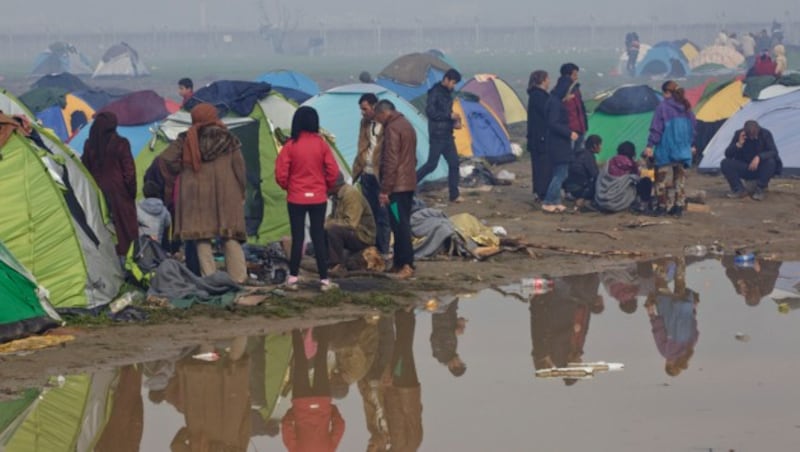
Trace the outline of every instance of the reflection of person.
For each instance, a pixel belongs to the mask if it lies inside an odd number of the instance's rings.
[[[143,423],[144,409],[141,395],[142,379],[142,371],[137,366],[129,365],[121,368],[115,390],[113,407],[100,437],[94,449],[98,452],[122,452],[129,451],[134,452],[139,451],[143,432]]]
[[[730,143],[725,152],[725,157],[722,161],[720,168],[728,183],[731,191],[726,195],[730,198],[742,198],[748,195],[742,184],[742,180],[757,180],[757,185],[751,196],[755,200],[760,201],[764,199],[766,190],[772,177],[781,172],[782,162],[771,132],[761,127],[755,120],[747,120],[742,128],[735,132]]]
[[[637,262],[629,265],[623,268],[608,270],[603,272],[602,277],[602,283],[607,293],[618,302],[619,307],[621,311],[627,314],[633,314],[637,309],[637,296],[641,295],[646,296],[652,292],[654,287],[652,266],[650,262]]]
[[[369,204],[366,199],[358,189],[344,180],[344,176],[340,173],[330,193],[333,200],[333,209],[325,224],[326,239],[328,247],[328,264],[332,271],[344,270],[344,264],[347,252],[359,252],[375,244],[376,230],[375,220]]]
[[[542,70],[536,70],[529,76],[528,93],[529,97],[527,111],[528,116],[527,123],[527,149],[531,154],[532,176],[532,189],[539,201],[544,200],[552,174],[552,166],[549,160],[546,147],[547,125],[547,106],[550,95],[548,91],[550,79],[548,73]]]
[[[366,423],[370,436],[367,447],[368,452],[386,451],[390,442],[390,438],[386,416],[385,401],[386,386],[381,381],[384,375],[388,375],[390,362],[393,354],[394,332],[394,322],[391,316],[381,316],[377,324],[377,347],[375,356],[366,375],[358,381],[358,388],[362,398]]]
[[[281,426],[283,441],[289,452],[301,451],[316,452],[335,451],[344,433],[345,423],[337,408],[332,402],[327,363],[327,355],[329,342],[327,329],[323,327],[314,329],[311,335],[307,336],[308,348],[304,342],[303,334],[298,330],[292,332],[293,349],[292,370],[292,406],[282,419]],[[313,364],[313,382],[309,381],[309,362]]]
[[[755,306],[759,304],[762,298],[767,296],[773,291],[780,272],[781,262],[761,259],[755,259],[752,265],[742,266],[735,264],[734,260],[734,256],[724,256],[721,262],[725,269],[725,273],[727,277],[731,282],[737,294],[741,295],[744,299],[746,304],[750,306]]]
[[[392,451],[405,452],[418,451],[423,438],[421,388],[416,369],[413,352],[413,345],[415,325],[415,318],[413,313],[402,309],[395,313],[395,340],[388,378],[389,385],[386,389],[384,401]]]
[[[645,305],[650,319],[653,336],[660,354],[666,359],[665,366],[666,373],[671,376],[678,376],[682,371],[687,369],[689,361],[693,355],[696,344],[699,338],[696,316],[696,306],[699,301],[699,295],[686,287],[685,275],[686,265],[683,258],[667,258],[659,260],[652,264],[655,278],[655,284],[654,291],[649,295]],[[670,290],[668,284],[670,279],[674,279],[674,289]]]
[[[433,355],[441,364],[446,365],[452,374],[457,377],[462,376],[466,371],[466,366],[457,352],[458,340],[457,336],[463,334],[466,326],[466,319],[457,315],[458,305],[458,300],[456,299],[447,306],[445,312],[432,314],[432,332],[430,337],[430,341]]]

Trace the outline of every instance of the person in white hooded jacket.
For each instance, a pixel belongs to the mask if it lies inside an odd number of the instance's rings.
[[[147,181],[143,187],[143,191],[144,199],[137,203],[137,216],[139,228],[139,236],[148,236],[163,246],[166,246],[170,236],[166,234],[171,226],[172,221],[171,216],[160,195],[160,191],[158,186],[155,182]]]

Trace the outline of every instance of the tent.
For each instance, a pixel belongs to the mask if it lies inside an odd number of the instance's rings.
[[[477,74],[465,82],[461,90],[467,92],[474,94],[479,97],[481,101],[489,106],[497,115],[500,119],[502,123],[507,125],[527,121],[527,111],[525,106],[515,91],[504,80],[493,74]]]
[[[76,47],[68,43],[62,42],[55,42],[49,46],[49,48],[37,56],[32,69],[30,75],[35,76],[50,74],[69,73],[81,75],[93,74],[92,65],[88,58],[78,51]]]
[[[66,142],[78,131],[87,124],[96,112],[89,104],[79,97],[73,94],[63,92],[60,88],[36,88],[20,96],[20,100],[30,108],[44,127],[51,129],[59,139]]]
[[[354,162],[357,152],[358,133],[361,114],[358,103],[360,96],[366,93],[374,93],[380,100],[387,99],[394,104],[398,112],[402,113],[411,123],[417,133],[417,167],[421,167],[427,160],[429,149],[429,141],[427,129],[427,120],[414,106],[399,95],[382,86],[362,83],[341,86],[324,92],[310,99],[303,104],[313,107],[318,111],[320,118],[320,125],[334,136],[337,147],[348,164]],[[425,179],[429,181],[447,177],[447,168],[442,158],[437,169]]]
[[[272,89],[278,91],[286,97],[296,102],[301,103],[320,92],[318,84],[309,77],[299,72],[288,70],[277,70],[265,73],[257,77],[254,81],[268,83],[272,85]]]
[[[36,128],[45,147],[38,146],[31,140],[16,133],[12,134],[0,149],[0,189],[4,194],[4,201],[0,209],[0,235],[8,248],[50,293],[50,299],[55,308],[91,308],[109,303],[116,295],[122,282],[122,273],[114,249],[112,228],[108,220],[102,195],[76,156],[54,136],[45,130]]]
[[[138,52],[125,42],[121,42],[110,47],[104,54],[92,75],[92,78],[105,77],[138,77],[150,75],[150,73],[143,61],[139,57]]]
[[[687,61],[691,61],[698,56],[700,50],[698,46],[692,42],[687,39],[682,40],[674,41],[674,44],[679,48],[681,52],[684,56]]]
[[[617,74],[623,74],[628,75],[627,67],[628,57],[627,51],[623,51],[619,57],[617,65]],[[647,54],[652,47],[648,44],[640,43],[639,52],[637,56],[637,65],[645,59]]]
[[[624,86],[615,90],[599,102],[595,110],[589,118],[589,125],[590,133],[599,135],[603,141],[602,152],[595,157],[600,163],[608,160],[615,155],[617,146],[624,141],[632,141],[636,147],[637,152],[641,152],[646,145],[654,110],[660,101],[660,94],[644,84],[634,86]]]
[[[67,92],[86,90],[91,89],[81,79],[74,75],[69,73],[60,73],[58,74],[50,74],[42,76],[31,85],[31,89],[44,88],[59,88]]]
[[[407,54],[396,59],[384,68],[378,75],[375,83],[384,87],[396,93],[406,100],[410,101],[424,94],[435,84],[441,81],[445,72],[453,67],[445,58],[435,52],[426,52]]]
[[[482,158],[493,164],[510,162],[516,159],[511,150],[508,132],[500,119],[485,102],[476,98],[468,96],[459,96],[453,102],[453,111],[461,115],[465,120],[465,127],[454,130],[454,134],[457,151],[460,156]]]
[[[713,64],[724,66],[725,68],[732,69],[736,68],[743,64],[745,60],[743,55],[730,45],[711,45],[701,50],[695,58],[689,60],[690,67],[693,69],[704,65]]]
[[[636,76],[673,77],[682,77],[690,74],[690,69],[687,61],[682,51],[673,43],[664,42],[654,45],[648,52],[644,59],[636,65]]]
[[[743,85],[740,77],[727,81],[709,84],[695,108],[697,123],[695,144],[698,150],[702,152],[716,133],[724,123],[744,106],[748,104],[751,100],[742,95]]]
[[[60,319],[48,301],[44,289],[40,289],[32,274],[21,265],[0,240],[0,343],[6,342],[35,334],[39,334],[51,328],[58,326]]]
[[[698,169],[702,172],[713,173],[718,171],[726,149],[732,140],[736,130],[742,128],[747,120],[756,120],[763,127],[771,131],[784,164],[783,175],[800,175],[800,129],[797,125],[797,118],[800,113],[800,91],[795,91],[784,95],[764,100],[753,101],[744,106],[724,123],[706,146],[703,157]]]

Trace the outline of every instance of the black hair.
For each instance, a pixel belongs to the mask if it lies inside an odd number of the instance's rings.
[[[163,195],[161,187],[155,181],[149,180],[144,183],[142,190],[143,194],[145,198],[157,198],[161,199]]]
[[[460,73],[460,72],[453,68],[451,68],[446,71],[444,75],[444,78],[454,81],[457,83],[461,81],[462,77]]]
[[[584,144],[585,149],[589,150],[593,150],[595,149],[602,144],[602,139],[599,135],[593,134],[587,137]]]
[[[300,106],[295,112],[292,119],[291,130],[291,140],[296,141],[302,132],[319,133],[319,117],[317,112],[314,108],[307,106]]]
[[[183,87],[194,90],[193,89],[193,81],[189,78],[181,78],[178,82],[179,87]]]
[[[362,102],[366,102],[370,105],[374,106],[378,101],[378,100],[377,96],[373,93],[366,93],[362,95],[361,95],[358,101],[359,106]]]
[[[629,141],[625,141],[618,146],[617,151],[617,155],[623,155],[628,157],[632,160],[635,159],[636,155],[635,145]]]
[[[579,71],[579,67],[575,64],[570,62],[563,64],[560,68],[560,72],[561,76],[569,76],[575,71]]]
[[[619,306],[620,310],[627,314],[631,314],[635,312],[637,309],[637,302],[636,297],[632,299],[623,301],[624,302],[619,303]]]
[[[375,109],[376,113],[377,113],[385,111],[396,111],[396,107],[395,106],[391,101],[384,99],[382,100],[381,100],[376,104]]]
[[[547,71],[541,70],[535,70],[530,74],[528,86],[528,92],[539,86],[549,77]]]
[[[453,376],[458,377],[463,376],[467,369],[467,365],[461,364],[461,365],[453,367],[448,367],[450,371]]]

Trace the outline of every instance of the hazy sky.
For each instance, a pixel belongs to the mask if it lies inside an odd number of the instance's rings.
[[[521,25],[530,24],[533,16],[543,23],[563,22],[587,24],[591,15],[598,24],[650,23],[650,18],[659,14],[659,22],[724,22],[785,20],[787,11],[791,20],[800,20],[800,3],[796,0],[760,0],[755,12],[753,0],[572,0],[568,2],[525,0],[466,0],[433,2],[429,0],[376,1],[354,0],[262,0],[274,9],[278,3],[298,17],[304,27],[318,27],[321,22],[328,27],[342,27],[361,23],[369,24],[377,18],[383,26],[445,25],[473,23],[477,15],[481,24],[492,25],[507,23]],[[0,31],[36,30],[65,31],[88,30],[146,31],[167,26],[172,29],[190,30],[200,28],[202,23],[201,5],[205,4],[207,26],[226,29],[256,29],[259,24],[259,0],[40,0],[34,3],[27,0],[2,0],[3,12],[0,16]]]

